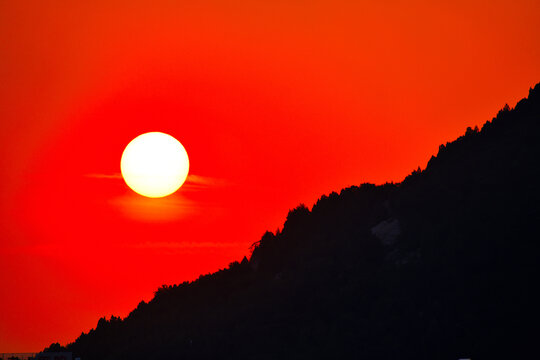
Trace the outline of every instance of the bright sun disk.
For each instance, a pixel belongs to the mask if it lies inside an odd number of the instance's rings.
[[[186,151],[182,144],[173,137],[167,134],[159,132],[150,132],[138,136],[127,145],[122,155],[121,162],[121,173],[126,183],[132,190],[141,195],[152,198],[157,198],[166,196],[171,194],[178,190],[186,180],[189,170],[189,159]]]

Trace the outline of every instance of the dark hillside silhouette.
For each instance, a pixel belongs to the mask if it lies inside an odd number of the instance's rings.
[[[99,319],[98,326],[66,347],[84,360],[132,359],[479,359],[537,357],[537,288],[540,253],[539,232],[540,83],[513,109],[505,108],[479,130],[468,128],[464,136],[442,146],[424,170],[416,170],[399,184],[354,186],[321,198],[310,210],[302,204],[289,213],[281,231],[267,232],[252,248],[252,256],[213,274],[203,276],[193,282],[159,288],[149,303],[142,302],[125,318]]]

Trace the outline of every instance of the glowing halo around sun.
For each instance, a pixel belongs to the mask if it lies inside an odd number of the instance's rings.
[[[186,180],[189,170],[189,159],[186,150],[180,142],[170,135],[160,132],[149,132],[138,136],[131,141],[126,147],[122,155],[121,162],[121,173],[126,183],[132,190],[141,195],[152,198],[160,198],[171,194],[178,190]]]

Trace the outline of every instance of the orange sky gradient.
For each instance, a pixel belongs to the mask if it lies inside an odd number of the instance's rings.
[[[249,254],[249,246],[265,232],[281,226],[289,209],[302,202],[311,206],[320,195],[355,184],[398,182],[418,166],[424,167],[439,145],[492,118],[505,103],[514,106],[540,78],[540,2],[532,0],[496,1],[264,1],[206,1],[129,1],[64,2],[16,1],[0,2],[0,352],[37,352],[54,341],[68,342],[95,326],[100,316],[127,315],[142,299],[148,301],[159,285],[179,283],[219,269]],[[120,157],[126,144],[140,133],[159,130],[179,139],[190,155],[189,181],[174,195],[158,200],[142,198],[131,191],[119,176]]]

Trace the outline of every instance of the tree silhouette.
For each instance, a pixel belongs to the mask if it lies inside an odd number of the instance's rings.
[[[281,231],[267,232],[253,245],[251,258],[231,263],[228,268],[178,285],[159,287],[150,303],[141,302],[124,320],[115,317],[99,319],[97,326],[66,347],[85,360],[182,358],[187,359],[322,359],[347,358],[394,359],[521,358],[536,354],[536,320],[538,298],[535,284],[538,278],[540,246],[537,225],[540,219],[540,191],[536,183],[540,177],[540,83],[512,110],[507,105],[492,119],[479,128],[468,128],[463,136],[440,147],[437,156],[432,157],[424,170],[418,168],[398,184],[353,186],[321,197],[311,209],[302,204],[289,212]],[[384,242],[376,230],[392,225],[399,233],[395,242]]]

